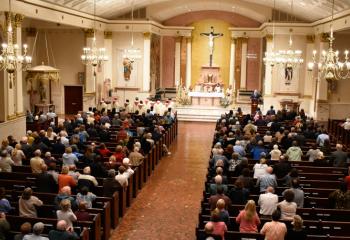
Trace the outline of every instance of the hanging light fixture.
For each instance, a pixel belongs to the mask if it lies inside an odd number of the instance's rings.
[[[83,53],[81,57],[82,62],[83,64],[92,66],[94,69],[94,71],[97,66],[101,66],[104,62],[108,61],[108,57],[106,54],[106,49],[104,48],[97,48],[96,39],[96,0],[94,0],[94,20],[93,37],[91,47],[84,47],[83,49]]]
[[[273,29],[272,38],[272,47],[271,51],[266,51],[265,54],[265,58],[264,56],[263,60],[265,64],[266,65],[270,65],[272,67],[276,64],[277,60],[277,52],[274,52],[275,42],[275,25],[274,16],[275,4],[275,0],[274,1],[273,11],[272,18]]]
[[[13,42],[14,36],[12,25],[12,17],[11,0],[9,0],[9,12],[7,22],[8,27],[7,30],[7,44],[6,42],[2,43],[1,47],[0,64],[0,70],[7,70],[5,71],[9,74],[13,74],[18,68],[23,68],[21,69],[25,71],[30,65],[32,61],[32,60],[31,56],[27,55],[27,51],[28,49],[27,44],[23,44],[23,55],[21,55],[19,45]]]
[[[316,56],[317,52],[315,49],[313,52],[312,62],[308,62],[308,71],[312,71],[316,66],[322,78],[323,77],[329,82],[342,79],[346,79],[350,77],[350,72],[349,51],[347,50],[344,51],[344,61],[342,62],[339,57],[339,51],[333,49],[333,44],[335,39],[333,31],[334,9],[334,0],[332,2],[332,13],[330,30],[329,45],[328,51],[323,50],[319,57],[319,61],[317,64]]]
[[[131,60],[130,61],[134,62],[137,59],[141,59],[142,57],[141,51],[139,48],[135,48],[134,45],[134,23],[133,25],[134,17],[134,1],[132,1],[131,18],[131,41],[130,48],[124,49],[123,58],[127,58]]]
[[[289,48],[286,50],[280,50],[276,52],[267,52],[266,51],[265,56],[268,61],[273,67],[276,63],[277,65],[281,65],[286,69],[293,69],[298,67],[302,64],[303,64],[304,60],[302,57],[302,51],[300,50],[293,50],[292,47],[293,43],[292,36],[292,29],[290,29],[289,40],[288,44]],[[291,13],[293,16],[293,0],[291,2]],[[274,29],[273,32],[274,34]]]

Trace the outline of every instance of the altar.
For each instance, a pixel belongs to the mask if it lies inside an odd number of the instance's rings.
[[[189,92],[188,95],[190,97],[192,106],[193,105],[206,106],[220,106],[220,102],[221,98],[224,98],[224,93],[220,92]]]

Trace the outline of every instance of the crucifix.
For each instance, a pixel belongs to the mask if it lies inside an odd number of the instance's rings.
[[[214,39],[223,36],[223,33],[214,33],[214,28],[215,27],[211,26],[211,31],[208,33],[200,33],[201,36],[207,36],[209,40],[209,66],[212,67],[213,56],[214,46]]]

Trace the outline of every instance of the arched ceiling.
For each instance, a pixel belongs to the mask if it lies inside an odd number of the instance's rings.
[[[95,0],[97,7],[96,11],[98,16],[108,19],[114,19],[121,15],[130,11],[133,4],[135,9],[140,8],[147,8],[147,17],[160,22],[184,13],[192,11],[201,11],[210,10],[235,12],[259,22],[264,22],[271,18],[271,11],[274,4],[274,0]],[[312,22],[330,16],[332,8],[331,0],[294,0],[293,7],[293,13],[297,18],[305,20],[307,22]],[[86,13],[93,13],[93,4],[94,0],[40,0],[47,3],[47,2],[73,9]],[[276,9],[287,13],[292,14],[290,5],[292,0],[276,0]],[[350,9],[350,0],[335,0],[335,13]]]

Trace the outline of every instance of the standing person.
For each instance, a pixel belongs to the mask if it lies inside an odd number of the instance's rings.
[[[336,151],[332,152],[331,157],[333,161],[333,166],[336,167],[346,167],[346,166],[348,159],[348,155],[347,153],[343,151],[343,145],[339,144],[336,144]]]
[[[65,220],[61,220],[57,222],[57,230],[51,230],[49,233],[49,239],[52,240],[78,240],[79,238],[79,236],[74,232],[73,228],[68,226]]]
[[[260,225],[260,220],[258,215],[256,211],[256,206],[254,201],[253,200],[249,200],[245,206],[245,210],[240,211],[239,215],[236,218],[236,222],[240,224],[239,228],[240,232],[254,233],[258,232],[258,228],[257,230],[258,225]]]
[[[301,161],[301,158],[303,154],[301,149],[298,145],[297,141],[293,141],[292,144],[292,146],[288,148],[286,154],[288,157],[290,161]]]
[[[8,238],[6,236],[7,234],[10,230],[10,225],[8,221],[7,222],[5,213],[1,212],[0,213],[0,240],[7,240]]]
[[[35,218],[37,217],[37,211],[36,207],[39,207],[43,205],[43,202],[36,197],[37,196],[32,196],[33,192],[31,188],[27,188],[23,191],[22,195],[19,200],[19,216]]]
[[[43,159],[41,157],[41,150],[37,149],[34,153],[34,157],[30,159],[30,164],[32,171],[32,173],[41,173],[42,171],[42,167],[45,163]]]
[[[281,213],[278,208],[273,212],[272,217],[272,221],[270,222],[266,222],[263,226],[260,232],[263,235],[265,235],[265,239],[270,240],[284,240],[285,236],[287,232],[287,228],[285,224],[286,223],[279,222],[279,220],[281,217]]]
[[[6,150],[2,150],[0,156],[0,171],[5,172],[12,172],[12,165],[14,165],[14,163],[13,161],[9,156],[8,152]]]
[[[222,240],[224,240],[224,236],[226,231],[227,233],[227,228],[226,224],[222,221],[221,221],[220,217],[220,213],[219,209],[216,208],[216,209],[212,211],[211,218],[210,224],[211,223],[212,223],[214,227],[214,229],[212,233],[213,235],[217,235],[221,236]]]
[[[13,150],[11,156],[12,154],[12,159],[13,161],[15,166],[21,166],[22,164],[22,160],[25,160],[26,158],[26,156],[25,156],[23,151],[21,150],[21,146],[20,144],[16,144],[15,148]]]
[[[296,216],[297,204],[294,202],[293,201],[295,196],[293,191],[289,189],[285,191],[283,195],[284,199],[284,200],[276,205],[280,208],[281,212],[281,219],[284,220],[288,220],[292,221],[294,216],[295,214]]]
[[[299,215],[295,215],[293,219],[292,224],[293,227],[289,229],[287,235],[286,240],[305,240],[307,239],[307,235],[305,230],[303,228],[303,220]]]
[[[57,210],[57,213],[56,211],[58,221],[63,220],[65,220],[67,224],[68,227],[73,227],[73,222],[78,220],[77,219],[76,215],[73,212],[71,208],[71,204],[70,200],[66,199],[63,199],[60,204],[61,210]]]
[[[260,212],[261,216],[266,216],[270,217],[275,210],[276,210],[278,202],[278,195],[276,194],[274,194],[274,188],[272,187],[268,187],[265,193],[260,194],[258,202],[259,207],[260,205],[260,209],[259,214]]]
[[[41,222],[38,222],[34,224],[33,228],[33,232],[32,234],[28,234],[23,237],[23,240],[50,240],[46,237],[41,236],[42,232],[43,233],[45,225]]]
[[[6,196],[5,193],[6,195],[5,189],[6,188],[2,187],[0,189],[0,212],[6,213],[6,214],[11,211],[11,207],[10,202],[9,202],[7,198],[6,200]]]

